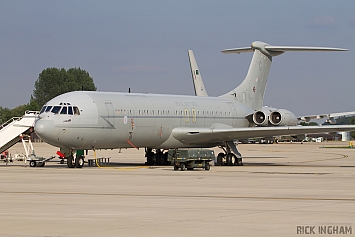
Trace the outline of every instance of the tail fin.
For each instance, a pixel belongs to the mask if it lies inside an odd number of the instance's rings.
[[[196,61],[192,50],[188,50],[188,54],[189,58],[191,71],[192,75],[193,84],[194,84],[195,95],[198,96],[208,96],[208,95],[203,82],[202,77],[198,68],[197,62]]]
[[[263,105],[263,101],[269,73],[272,60],[272,57],[280,55],[287,51],[346,51],[346,49],[335,48],[313,47],[306,47],[284,46],[272,46],[263,42],[256,41],[252,43],[251,47],[240,48],[223,50],[222,53],[226,54],[235,53],[254,52],[250,66],[246,77],[242,83],[237,87],[231,91],[221,96],[222,97],[232,98],[239,101],[249,107],[255,110],[261,109]]]

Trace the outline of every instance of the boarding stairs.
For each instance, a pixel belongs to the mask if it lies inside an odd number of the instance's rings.
[[[0,153],[4,152],[5,151],[14,145],[19,141],[20,141],[21,137],[22,134],[26,134],[28,135],[33,132],[33,126],[36,119],[38,117],[39,111],[26,111],[24,115],[21,117],[15,117],[9,120],[0,126]]]

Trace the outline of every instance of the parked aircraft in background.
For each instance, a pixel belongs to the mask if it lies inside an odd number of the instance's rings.
[[[336,117],[345,116],[354,115],[355,113],[355,111],[351,111],[351,112],[332,113],[327,114],[311,115],[299,117],[297,119],[300,121],[309,122],[309,121],[314,119],[318,120],[322,119],[326,119],[326,122],[330,124],[335,124],[336,122],[334,118]]]
[[[346,51],[338,48],[272,46],[262,42],[256,41],[250,47],[224,50],[223,53],[254,52],[247,76],[241,84],[229,92],[218,97],[124,93],[81,91],[66,93],[56,97],[46,103],[40,113],[39,118],[35,124],[35,130],[39,137],[46,142],[60,148],[67,158],[68,167],[82,167],[84,161],[82,156],[74,158],[72,150],[110,149],[134,147],[146,149],[147,164],[151,164],[155,155],[157,163],[162,163],[166,157],[165,149],[176,148],[196,148],[220,146],[225,152],[218,155],[217,160],[225,159],[228,164],[242,165],[242,158],[233,141],[253,137],[265,137],[306,133],[312,133],[355,130],[355,126],[347,125],[313,126],[296,126],[295,118],[284,112],[274,113],[267,113],[263,108],[263,100],[270,67],[273,57],[288,51]],[[269,123],[275,125],[270,128]]]

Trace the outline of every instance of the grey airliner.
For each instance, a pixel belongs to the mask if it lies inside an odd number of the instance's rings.
[[[219,159],[225,159],[228,164],[242,165],[242,157],[235,144],[235,140],[253,137],[271,137],[271,136],[355,130],[355,125],[303,126],[297,126],[297,117],[287,110],[271,111],[263,109],[263,100],[272,58],[288,51],[346,51],[346,49],[317,47],[296,47],[272,46],[262,42],[256,41],[249,47],[224,50],[222,53],[232,53],[253,52],[252,60],[246,77],[242,83],[231,91],[218,97],[173,95],[80,91],[71,92],[60,95],[47,102],[43,107],[35,124],[35,131],[42,140],[54,146],[61,148],[67,159],[68,168],[81,168],[85,162],[83,156],[74,157],[72,153],[76,150],[110,149],[125,148],[146,148],[147,163],[151,164],[155,158],[157,163],[163,163],[167,156],[164,150],[175,148],[202,148],[219,146],[224,150],[218,155]]]

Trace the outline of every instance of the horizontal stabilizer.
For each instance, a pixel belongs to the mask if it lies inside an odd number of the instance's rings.
[[[269,51],[285,52],[288,51],[325,51],[323,52],[330,51],[347,51],[347,49],[338,48],[320,47],[311,47],[293,46],[265,46],[265,50],[266,49]]]
[[[237,53],[238,54],[248,52],[252,52],[256,49],[260,50],[263,53],[268,56],[277,56],[285,52],[290,51],[319,51],[323,52],[332,51],[347,51],[347,49],[338,48],[322,47],[314,47],[292,46],[272,46],[260,41],[254,41],[250,47],[239,48],[229,49],[223,50],[222,53],[225,54]]]
[[[222,51],[223,54],[229,54],[236,53],[238,54],[248,52],[253,52],[254,49],[250,47],[243,47],[245,48],[241,48],[227,49]]]

